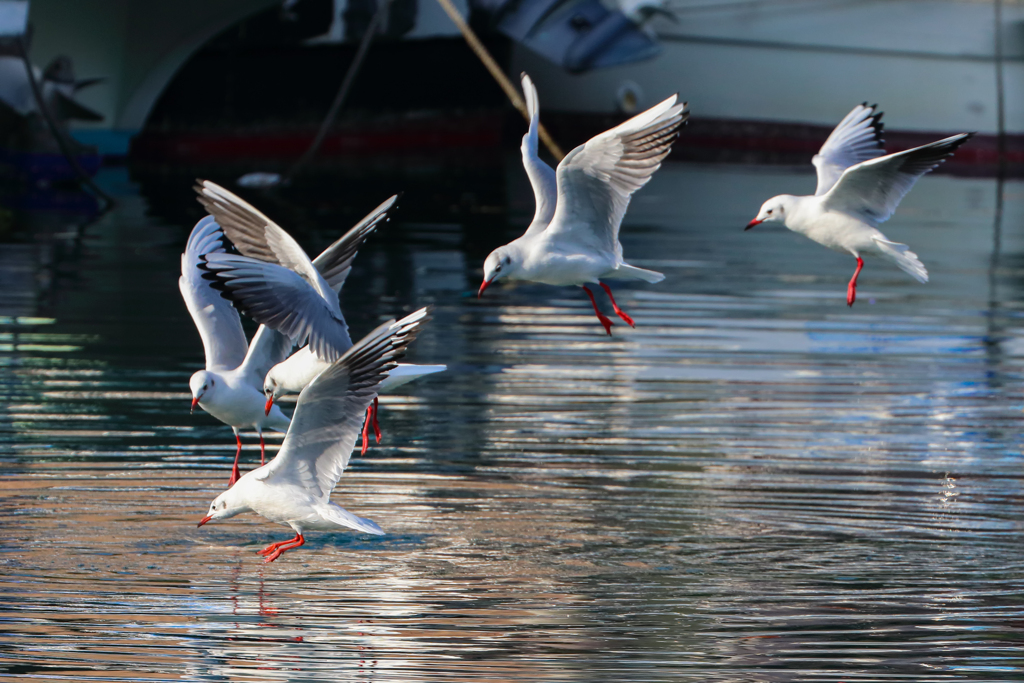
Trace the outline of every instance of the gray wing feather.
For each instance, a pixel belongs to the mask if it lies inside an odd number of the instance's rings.
[[[233,306],[220,295],[203,276],[200,267],[204,256],[216,253],[224,253],[223,234],[219,226],[213,218],[208,216],[198,222],[191,233],[181,260],[182,275],[179,279],[179,289],[200,334],[205,352],[207,370],[224,370],[237,368],[245,359],[247,347],[245,336],[238,313]]]
[[[818,181],[815,195],[823,195],[832,188],[846,169],[859,163],[885,155],[883,133],[882,112],[876,112],[877,105],[868,106],[866,102],[852,109],[831,133],[819,151],[811,160],[816,169]]]
[[[686,103],[677,103],[673,96],[618,126],[597,136],[570,152],[559,165],[557,170],[558,204],[547,232],[554,237],[578,245],[615,253],[621,260],[621,247],[618,241],[618,232],[632,194],[646,184],[670,151],[680,126],[689,116]]]
[[[337,296],[310,260],[308,256],[293,238],[272,220],[240,197],[211,181],[198,180],[195,189],[199,201],[221,226],[225,234],[242,255],[259,260],[277,264],[294,271],[302,276],[325,300],[339,316],[340,312]]]
[[[335,292],[340,291],[352,267],[352,263],[364,241],[381,225],[388,219],[388,213],[397,202],[398,196],[394,195],[371,212],[355,226],[321,253],[312,263]]]
[[[340,312],[335,312],[319,294],[300,275],[282,266],[234,254],[216,253],[205,257],[202,269],[208,272],[204,276],[247,315],[259,323],[278,331],[299,345],[308,341],[311,350],[321,359],[332,362],[336,360],[352,346],[346,322]]]
[[[326,503],[345,469],[362,427],[365,411],[378,392],[381,383],[415,337],[419,327],[427,318],[427,309],[422,309],[399,321],[390,321],[380,326],[357,343],[341,358],[320,374],[300,393],[293,417],[281,449],[268,468],[267,481],[300,484]]]
[[[972,132],[953,136],[927,145],[869,160],[848,168],[832,188],[822,199],[822,207],[856,216],[875,224],[883,222],[892,215],[901,200],[921,176],[933,169],[954,153],[957,148],[972,137]]]

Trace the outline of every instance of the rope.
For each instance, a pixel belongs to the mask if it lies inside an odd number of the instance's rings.
[[[283,180],[287,180],[291,178],[314,157],[324,140],[354,81],[356,75],[361,66],[378,27],[386,15],[391,0],[380,0],[380,3],[362,39],[352,62],[344,77],[341,85],[311,145],[286,174]]]
[[[471,48],[503,90],[515,108],[529,121],[530,117],[525,104],[516,89],[463,18],[457,9],[450,0],[437,0],[458,28]],[[561,161],[564,154],[545,129],[543,124],[538,124],[538,130],[540,138],[557,161]]]

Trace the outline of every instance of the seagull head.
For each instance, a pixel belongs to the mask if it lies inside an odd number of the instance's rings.
[[[265,407],[265,414],[269,415],[274,403],[278,397],[285,393],[284,388],[279,384],[275,375],[276,366],[268,372],[264,382],[263,391],[267,399]]]
[[[478,291],[478,299],[488,286],[500,278],[507,277],[518,269],[519,265],[518,252],[510,245],[506,245],[493,251],[484,262],[484,279]]]
[[[795,198],[790,195],[780,195],[770,199],[763,204],[757,216],[746,225],[745,230],[748,230],[764,222],[784,222]]]
[[[243,500],[242,494],[236,482],[236,485],[217,496],[211,504],[208,513],[197,525],[200,527],[211,521],[218,521],[230,518],[248,511],[251,509]]]
[[[192,404],[190,412],[194,412],[196,407],[206,394],[213,390],[216,382],[214,375],[206,370],[195,372],[190,379],[189,384],[192,395]]]

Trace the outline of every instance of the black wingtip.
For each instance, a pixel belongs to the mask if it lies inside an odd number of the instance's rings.
[[[224,281],[218,276],[218,272],[210,267],[206,254],[199,256],[199,264],[196,266],[198,270],[202,271],[201,278],[209,282],[211,288],[219,292],[221,297],[231,302],[240,312],[244,312],[238,300],[235,299],[230,289],[226,286]]]
[[[961,146],[966,143],[977,134],[974,132],[969,132],[967,133],[963,133],[959,139],[955,140],[950,144],[949,150],[950,156]]]
[[[954,138],[947,143],[948,147],[952,150],[954,150],[974,137],[977,133],[972,132],[962,133],[950,137]]]

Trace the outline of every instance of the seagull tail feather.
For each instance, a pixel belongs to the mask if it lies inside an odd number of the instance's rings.
[[[656,283],[665,279],[664,274],[655,271],[639,268],[628,264],[622,263],[611,273],[605,276],[616,279],[629,280],[640,280],[651,283]]]
[[[325,519],[336,524],[366,533],[377,535],[384,535],[385,532],[374,522],[370,519],[362,518],[344,509],[332,502],[317,507],[317,512]]]
[[[879,253],[895,263],[901,269],[923,284],[929,281],[928,272],[915,253],[909,250],[908,245],[887,241],[876,236],[872,238],[878,247]]]

